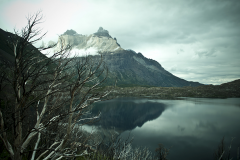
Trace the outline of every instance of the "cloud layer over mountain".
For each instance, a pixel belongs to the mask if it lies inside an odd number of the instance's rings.
[[[56,40],[58,35],[62,34],[68,29],[72,29],[81,34],[90,34],[95,33],[100,26],[108,30],[110,35],[117,38],[119,44],[125,49],[132,49],[137,52],[141,52],[146,57],[157,60],[165,69],[177,76],[187,80],[196,81],[207,84],[219,84],[240,78],[240,44],[240,0],[234,0],[229,1],[223,0],[203,0],[199,1],[193,0],[146,0],[142,1],[134,0],[129,1],[127,0],[116,1],[112,0],[68,0],[70,1],[54,0],[50,1],[44,0],[41,1],[37,0],[30,1],[26,0],[14,0],[10,1],[1,1],[0,4],[0,20],[1,28],[5,30],[12,31],[12,27],[20,28],[26,23],[25,16],[29,13],[33,13],[42,8],[45,22],[39,26],[48,31],[46,42],[50,40]]]

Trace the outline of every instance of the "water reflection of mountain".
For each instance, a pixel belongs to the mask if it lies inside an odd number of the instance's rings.
[[[105,128],[109,128],[114,127],[119,130],[125,131],[126,130],[131,130],[138,126],[139,127],[141,127],[144,123],[148,121],[153,120],[160,116],[165,109],[165,105],[161,103],[150,102],[148,101],[139,103],[137,100],[138,99],[121,98],[112,100],[109,101],[101,102],[94,104],[92,111],[93,114],[97,114],[97,113],[101,112],[101,120],[93,125],[101,125],[101,127]]]

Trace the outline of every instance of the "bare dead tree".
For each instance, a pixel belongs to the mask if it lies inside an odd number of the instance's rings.
[[[224,137],[223,137],[219,145],[217,150],[215,152],[215,159],[218,160],[230,160],[234,159],[232,158],[230,153],[232,145],[232,143],[234,139],[234,137],[232,137],[231,142],[228,148],[225,147]],[[239,156],[239,148],[238,146],[237,155],[237,160],[239,160],[240,159]]]
[[[126,160],[132,159],[130,160],[151,160],[153,159],[151,151],[147,148],[143,148],[139,147],[136,148],[132,147],[132,144],[133,138],[129,132],[129,136],[125,138],[121,137],[119,133],[113,129],[114,130],[110,129],[97,128],[101,130],[97,130],[99,131],[93,133],[94,137],[98,137],[93,139],[95,145],[97,140],[98,144],[95,148],[95,152],[94,153],[90,155],[84,156],[84,159],[89,160],[95,159],[113,160],[117,159]]]
[[[171,148],[167,148],[162,145],[164,144],[159,143],[158,146],[159,147],[155,149],[156,154],[156,158],[159,160],[167,160],[167,156],[168,156],[170,149]]]
[[[35,27],[42,21],[41,12],[37,12],[35,15],[27,17],[28,23],[20,32],[15,30],[15,34],[8,39],[8,45],[12,48],[12,52],[14,56],[14,64],[1,69],[0,86],[1,99],[0,120],[0,137],[3,142],[6,149],[13,160],[18,160],[26,157],[31,160],[36,159],[57,159],[77,157],[87,155],[92,151],[87,149],[86,143],[89,136],[83,138],[83,134],[78,127],[92,122],[98,118],[100,114],[94,117],[88,117],[84,116],[87,112],[88,106],[95,102],[103,100],[111,91],[107,91],[102,93],[98,92],[98,87],[103,83],[107,76],[107,68],[104,63],[102,56],[98,62],[94,61],[88,56],[80,59],[74,58],[69,58],[71,46],[67,44],[61,38],[57,45],[62,47],[50,57],[38,53],[41,51],[53,48],[56,44],[38,48],[33,47],[32,44],[41,40],[46,33],[41,35],[41,30]]]

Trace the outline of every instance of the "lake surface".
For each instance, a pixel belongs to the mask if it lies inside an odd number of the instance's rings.
[[[235,137],[232,144],[231,154],[234,160],[236,159],[237,151],[237,147],[240,146],[240,98],[217,99],[203,98],[182,98],[182,100],[156,100],[133,98],[119,98],[111,100],[97,103],[95,103],[91,113],[96,114],[101,110],[101,118],[97,125],[107,129],[113,128],[120,133],[122,137],[127,137],[131,130],[131,136],[134,136],[133,146],[136,147],[148,147],[153,153],[159,144],[157,143],[162,143],[166,148],[171,147],[168,158],[172,160],[210,160],[214,159],[214,154],[223,136],[225,137],[226,147],[228,147],[231,141],[231,137]]]

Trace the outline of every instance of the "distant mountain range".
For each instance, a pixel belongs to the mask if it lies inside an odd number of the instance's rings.
[[[204,85],[196,82],[187,81],[176,76],[165,70],[157,61],[144,57],[141,53],[137,53],[132,50],[126,50],[122,48],[118,43],[116,38],[112,38],[107,30],[104,30],[101,26],[97,32],[89,35],[85,35],[79,34],[73,30],[68,30],[59,37],[64,39],[66,43],[71,44],[73,47],[74,51],[79,50],[85,50],[86,52],[91,49],[97,50],[101,52],[107,65],[109,70],[109,74],[108,79],[109,84],[113,83],[114,79],[117,78],[117,86],[155,86],[172,87],[195,86]],[[100,57],[96,55],[92,57],[94,58]]]
[[[107,30],[104,30],[101,26],[97,32],[89,35],[82,35],[73,30],[68,30],[63,34],[60,37],[64,39],[66,43],[70,43],[75,51],[80,50],[85,50],[94,49],[99,51],[102,53],[104,60],[108,67],[109,72],[107,81],[106,85],[114,84],[116,78],[117,80],[117,86],[152,86],[173,87],[194,86],[198,86],[203,85],[197,82],[193,82],[185,80],[175,76],[169,72],[164,69],[157,61],[144,57],[141,53],[137,53],[132,50],[126,50],[122,48],[118,43],[116,38],[112,38]],[[0,29],[0,61],[4,61],[13,62],[14,60],[13,54],[13,50],[6,45],[6,40],[9,40],[9,36],[12,36],[13,34]],[[36,49],[35,51],[37,55],[44,56]],[[98,60],[99,55],[95,55],[91,58]],[[34,48],[34,46],[30,44],[29,48]],[[59,45],[58,46],[54,49],[58,49]]]

